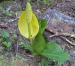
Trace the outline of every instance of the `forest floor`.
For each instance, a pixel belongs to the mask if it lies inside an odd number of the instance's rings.
[[[63,23],[65,22],[63,21],[58,24],[55,24],[60,21],[57,20],[56,18],[55,21],[51,20],[54,22],[56,22],[52,24],[51,23],[47,25],[45,33],[44,33],[46,37],[48,40],[49,41],[54,41],[59,44],[62,48],[70,54],[70,60],[66,61],[62,66],[75,66],[75,23],[73,24],[65,23],[67,24]],[[17,25],[18,19],[21,13],[20,3],[16,4],[13,0],[12,2],[4,2],[3,4],[3,1],[0,5],[0,38],[1,36],[1,32],[4,31],[8,31],[10,35],[9,37],[11,42],[13,45],[14,47],[16,44],[20,45],[26,43],[26,39],[23,38],[19,33]],[[13,50],[9,51],[8,49],[8,53],[6,50],[5,52],[2,46],[0,46],[0,56],[1,54],[0,59],[1,57],[0,61],[2,58],[6,64],[3,66],[10,66],[10,65],[9,62],[12,64],[11,66],[13,66],[13,64],[15,64],[16,61],[17,65],[18,66],[38,66],[38,63],[35,61],[39,61],[38,60],[37,56],[36,58],[29,53],[28,53],[24,50],[20,48],[16,50]],[[44,14],[44,16],[48,14],[46,12],[50,13],[49,12],[49,8],[54,9],[58,10],[57,11],[62,13],[73,18],[75,18],[75,0],[55,0],[55,2],[50,6],[46,5],[36,4],[39,6],[35,6],[36,2],[34,1],[32,2],[32,6],[34,11],[39,18],[40,16],[40,15]],[[12,60],[15,59],[16,57],[14,58],[14,57],[16,54],[18,59],[14,61]],[[9,59],[5,57],[9,57],[11,56],[13,56]],[[62,33],[67,33],[67,35],[65,35]],[[25,5],[21,5],[23,6],[24,9],[25,7]],[[1,42],[0,42],[1,45],[3,43]],[[16,48],[11,47],[14,49]],[[58,35],[55,34],[58,33]],[[59,35],[62,34],[61,36]],[[71,36],[74,35],[73,37]],[[49,22],[51,22],[50,20]],[[62,27],[61,25],[62,23]],[[69,32],[69,36],[68,34]],[[1,41],[1,37],[0,39]],[[17,51],[17,55],[16,53]],[[49,37],[50,36],[52,37]],[[18,60],[19,59],[21,60]]]

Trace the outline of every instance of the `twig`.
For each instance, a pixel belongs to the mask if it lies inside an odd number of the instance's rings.
[[[68,36],[72,38],[75,38],[75,34],[65,33],[61,33],[55,32],[57,33],[51,32],[53,31],[50,32],[50,30],[45,30],[47,31],[51,33],[52,33],[54,34],[48,37],[51,37],[49,38],[56,37],[60,37],[61,38],[70,44],[74,46],[75,46],[75,44],[65,37],[66,36]]]
[[[50,38],[58,36],[70,44],[74,46],[75,46],[75,44],[65,37],[64,37],[60,35],[55,34],[48,37],[50,37]]]
[[[72,38],[75,38],[75,34],[65,33],[57,33],[48,37],[60,36],[68,36]]]
[[[47,30],[45,31],[55,34],[50,36],[50,37],[59,36],[68,36],[75,39],[75,34],[65,33],[60,33],[58,32],[54,33],[54,32],[47,29],[45,29]]]
[[[61,33],[61,35],[66,36],[68,36],[75,39],[75,34],[65,33]]]
[[[60,36],[60,35],[56,33],[56,34],[51,35],[49,36],[50,38],[58,36]]]
[[[75,46],[75,44],[65,37],[61,36],[60,35],[61,38],[70,44],[74,46]]]

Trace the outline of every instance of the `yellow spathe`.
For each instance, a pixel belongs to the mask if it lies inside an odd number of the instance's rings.
[[[37,18],[33,12],[32,13],[32,9],[30,3],[27,3],[26,8],[26,10],[22,12],[22,13],[18,21],[18,27],[21,34],[23,36],[28,39],[32,39],[35,38],[35,37],[37,34],[39,30],[39,26]]]

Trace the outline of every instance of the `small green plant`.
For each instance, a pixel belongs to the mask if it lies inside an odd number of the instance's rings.
[[[37,2],[38,6],[40,4],[45,4],[50,6],[54,4],[54,0],[40,0],[32,1],[34,0],[29,0],[29,2],[33,2],[31,3],[36,2]]]
[[[28,45],[24,45],[25,48],[31,51],[33,55],[40,56],[41,57],[48,58],[46,59],[45,59],[41,62],[44,63],[45,61],[45,66],[48,66],[48,59],[55,61],[58,62],[58,66],[62,66],[60,65],[62,64],[67,60],[69,59],[69,55],[66,51],[65,53],[64,51],[59,45],[54,42],[50,42],[46,41],[43,34],[45,30],[45,28],[47,24],[47,23],[44,19],[39,21],[39,23],[37,19],[37,18],[33,12],[31,7],[30,3],[27,3],[26,8],[26,10],[22,12],[22,14],[19,19],[18,23],[18,27],[21,34],[23,36],[29,40],[30,41],[30,45],[26,46]],[[42,65],[44,66],[44,64]]]
[[[12,45],[10,40],[9,37],[9,33],[6,31],[2,31],[1,35],[2,37],[2,46],[6,49],[10,49]]]
[[[54,2],[54,0],[41,0],[42,3],[43,1],[43,3],[51,6]]]

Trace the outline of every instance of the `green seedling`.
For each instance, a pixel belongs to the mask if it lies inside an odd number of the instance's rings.
[[[12,48],[11,47],[12,45],[10,40],[9,37],[9,33],[6,31],[2,31],[1,35],[2,37],[2,46],[6,49]]]

